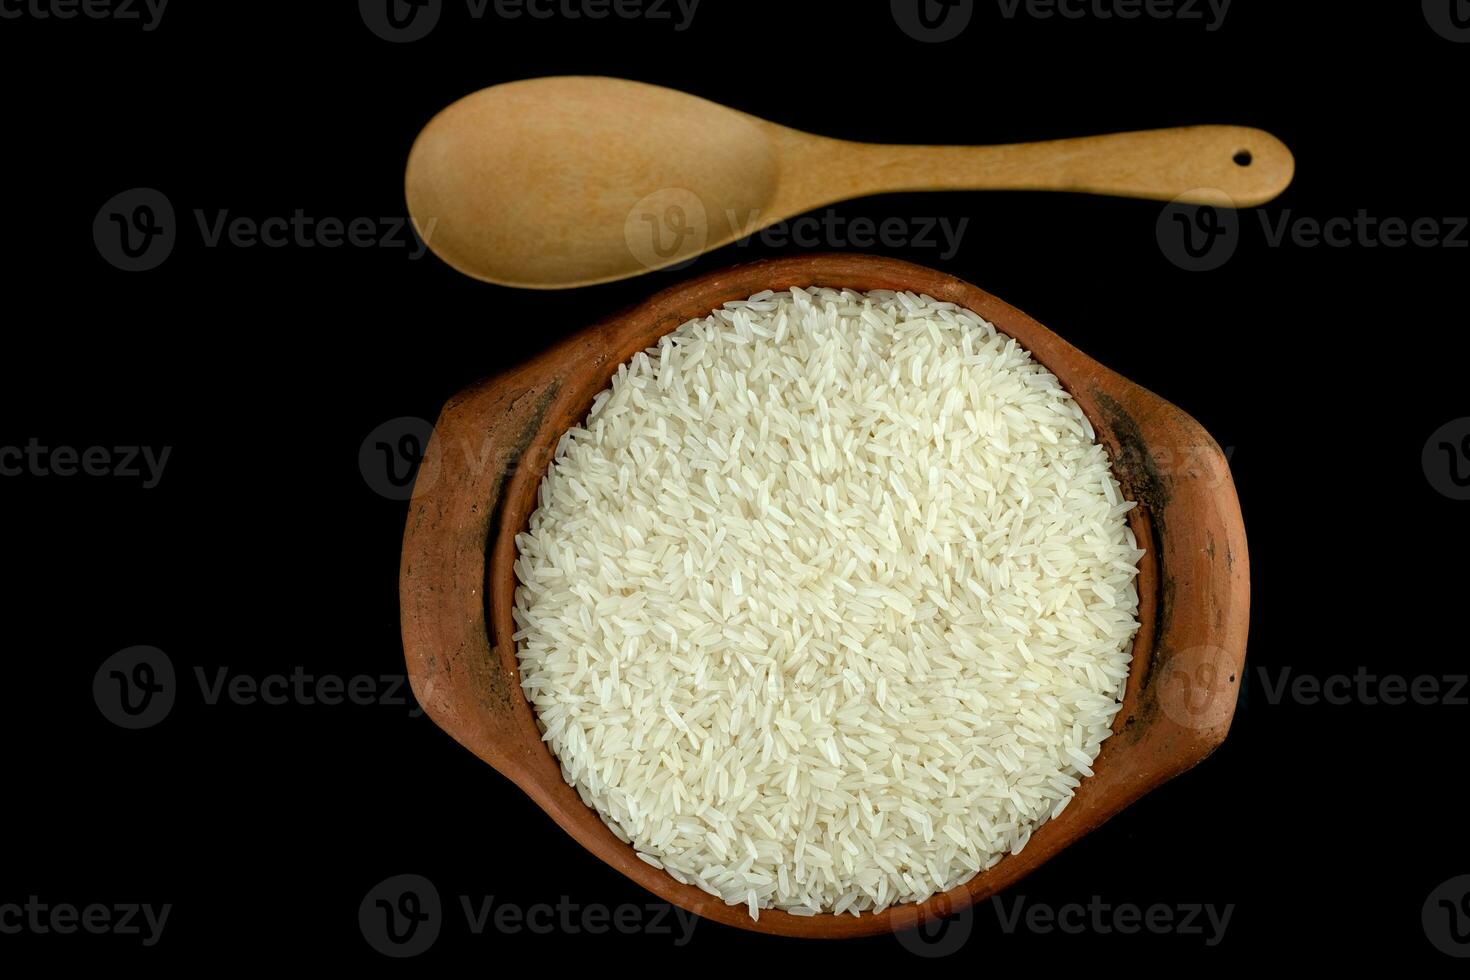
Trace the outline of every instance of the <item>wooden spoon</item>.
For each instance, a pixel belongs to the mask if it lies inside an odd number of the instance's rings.
[[[1059,190],[1214,205],[1255,206],[1276,197],[1291,181],[1295,163],[1286,145],[1262,130],[1230,126],[1198,126],[999,146],[909,146],[853,143],[790,129],[678,91],[615,78],[565,76],[530,79],[487,88],[457,101],[430,121],[412,147],[405,176],[409,211],[422,239],[451,266],[482,281],[529,288],[567,288],[617,280],[676,264],[814,208],[868,194],[922,190]]]
[[[1129,804],[1207,757],[1227,735],[1242,682],[1249,613],[1248,543],[1226,457],[1207,432],[1183,411],[1090,358],[1033,319],[984,291],[946,274],[895,260],[861,255],[802,255],[739,266],[672,287],[631,310],[574,334],[534,359],[462,391],[444,407],[418,471],[405,532],[400,578],[402,634],[410,681],[418,702],[438,725],[520,788],[580,844],[663,899],[716,921],[769,934],[834,938],[901,930],[966,907],[1008,887]],[[682,323],[758,291],[813,285],[920,292],[973,310],[1015,339],[1060,379],[1092,424],[1128,499],[1140,503],[1127,516],[1143,556],[1138,580],[1140,624],[1122,704],[1093,769],[1063,813],[1040,826],[1024,849],[949,892],[873,914],[800,916],[766,909],[758,919],[641,861],[566,784],[521,687],[514,636],[515,536],[526,529],[546,469],[564,432],[582,420],[619,365]],[[420,785],[421,814],[409,829],[456,839],[467,862],[508,840],[519,846],[548,846],[544,824],[496,826],[487,845],[485,814],[458,806],[459,789]]]

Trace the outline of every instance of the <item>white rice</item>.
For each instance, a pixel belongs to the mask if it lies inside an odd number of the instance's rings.
[[[524,690],[568,782],[646,862],[729,903],[801,913],[874,911],[950,889],[1023,847],[1039,824],[1063,810],[1108,736],[1127,677],[1137,609],[1137,548],[1105,453],[1076,403],[1026,351],[970,311],[910,293],[797,290],[755,296],[680,327],[621,367],[582,425],[563,436],[527,531],[517,537],[516,643]]]

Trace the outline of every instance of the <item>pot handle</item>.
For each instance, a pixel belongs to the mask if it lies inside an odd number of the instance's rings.
[[[1153,633],[1146,641],[1147,654],[1134,723],[1121,734],[1152,744],[1156,751],[1137,754],[1159,770],[1153,774],[1160,782],[1199,763],[1223,742],[1230,727],[1244,675],[1250,599],[1249,564],[1244,524],[1227,456],[1200,423],[1175,406],[1143,388],[1129,384],[1109,396],[1094,388],[1093,401],[1108,418],[1116,439],[1114,467],[1126,496],[1140,503],[1148,517],[1159,574],[1154,596]]]
[[[451,736],[518,784],[527,779],[533,754],[543,755],[548,751],[535,735],[534,716],[520,689],[514,651],[497,649],[492,639],[486,569],[487,553],[504,510],[508,487],[538,431],[560,384],[538,361],[462,391],[444,407],[420,465],[406,525],[400,571],[400,601],[402,637],[411,687],[424,711]]]

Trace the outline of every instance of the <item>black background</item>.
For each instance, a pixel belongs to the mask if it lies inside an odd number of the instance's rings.
[[[747,966],[927,967],[892,936],[820,946],[699,923],[686,947],[663,935],[468,932],[458,896],[508,903],[648,904],[653,898],[582,850],[520,793],[406,705],[205,704],[194,673],[402,675],[396,579],[406,505],[374,493],[359,468],[358,449],[371,429],[398,416],[432,419],[453,392],[670,283],[736,262],[801,248],[729,245],[681,271],[567,292],[524,292],[478,283],[402,248],[205,247],[193,213],[386,219],[403,215],[402,168],[413,136],[438,108],[479,87],[540,74],[609,74],[665,84],[798,128],[870,142],[994,143],[1216,121],[1269,128],[1295,151],[1296,183],[1264,211],[1271,218],[1450,218],[1466,215],[1463,103],[1470,45],[1441,38],[1417,3],[1329,5],[1236,0],[1218,31],[1199,21],[1006,18],[984,0],[959,39],[926,45],[900,31],[886,3],[701,2],[687,31],[670,20],[473,19],[453,0],[428,38],[396,45],[372,35],[353,4],[173,3],[152,32],[124,20],[0,19],[6,143],[5,326],[0,445],[173,447],[162,481],[26,475],[0,478],[6,520],[5,845],[0,855],[0,901],[173,903],[162,941],[149,949],[130,936],[0,935],[0,965],[34,957],[212,965],[392,965],[363,941],[356,908],[370,887],[391,874],[427,875],[446,903],[444,931],[418,965],[510,969],[501,953],[539,954],[547,966]],[[1218,271],[1186,272],[1167,260],[1156,235],[1157,203],[1056,194],[953,193],[877,197],[837,206],[838,218],[969,218],[961,248],[870,248],[960,275],[1020,307],[1099,360],[1185,408],[1230,449],[1251,546],[1253,594],[1248,683],[1229,741],[1205,763],[1137,803],[1014,888],[1007,901],[1234,905],[1223,943],[1195,935],[1004,933],[990,902],[975,910],[968,943],[933,966],[1073,967],[1103,955],[1155,962],[1348,964],[1375,950],[1443,969],[1457,963],[1431,947],[1419,917],[1431,890],[1470,869],[1462,818],[1466,706],[1270,703],[1258,674],[1465,674],[1463,557],[1470,510],[1431,487],[1420,453],[1435,428],[1466,414],[1465,233],[1458,247],[1270,246],[1255,212],[1242,212],[1239,249]],[[102,717],[89,691],[104,658],[136,643],[164,649],[180,675],[179,702],[157,727],[125,732]],[[134,186],[161,189],[178,213],[178,245],[157,270],[126,274],[102,260],[90,228],[107,199]]]

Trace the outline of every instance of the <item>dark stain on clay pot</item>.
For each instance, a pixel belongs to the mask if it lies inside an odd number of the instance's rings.
[[[1107,391],[1094,387],[1091,394],[1118,446],[1113,459],[1113,471],[1126,498],[1137,502],[1146,515],[1158,543],[1168,539],[1166,515],[1171,497],[1170,478],[1160,470],[1153,450],[1138,421]],[[1162,648],[1161,641],[1168,634],[1173,612],[1174,585],[1169,570],[1164,568],[1158,582],[1156,615],[1152,627],[1152,649],[1156,655],[1134,665],[1141,672],[1141,686],[1147,691]]]

